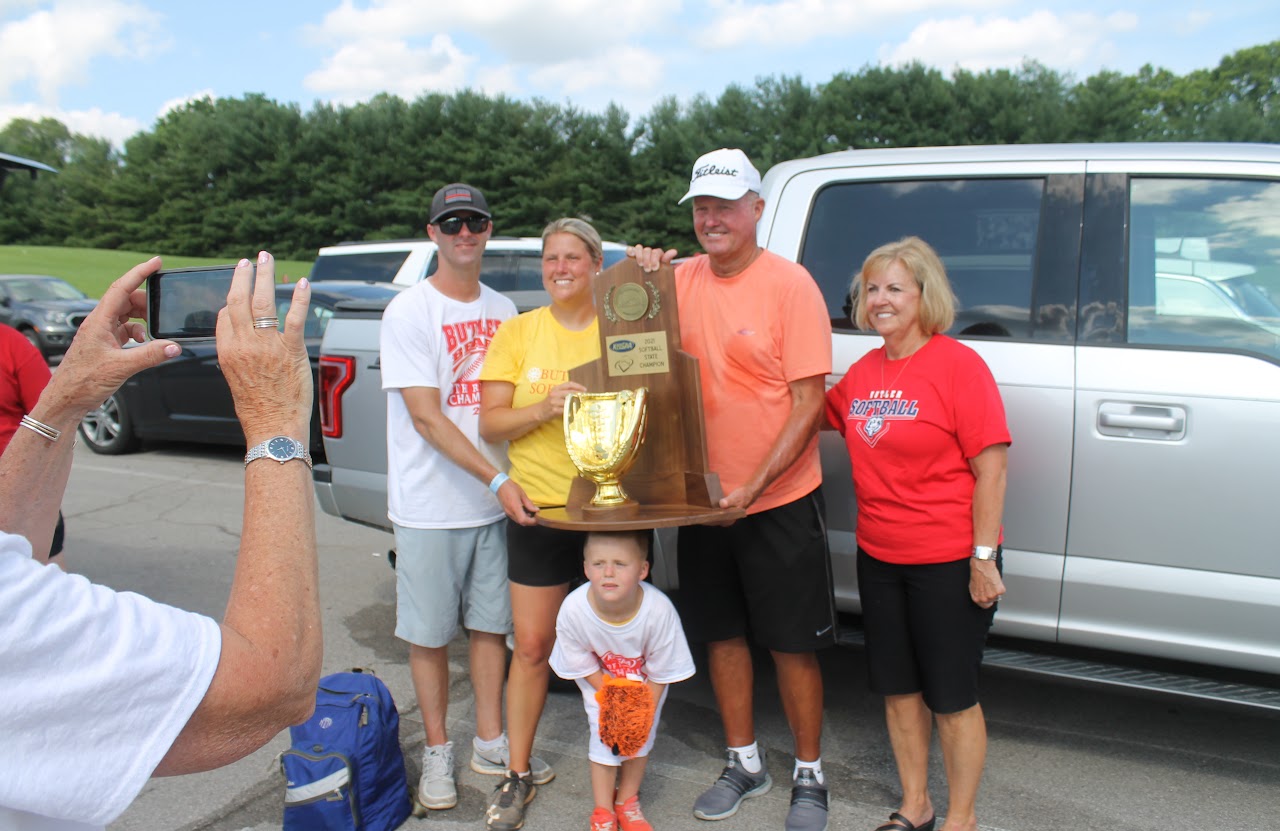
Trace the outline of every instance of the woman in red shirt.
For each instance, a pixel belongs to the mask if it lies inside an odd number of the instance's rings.
[[[25,336],[9,326],[0,325],[0,453],[6,448],[18,427],[23,416],[31,412],[40,394],[51,379],[51,373],[44,358],[38,349],[29,342]],[[63,519],[60,512],[49,556],[50,562],[60,563],[53,558],[62,553],[64,534]]]
[[[986,754],[985,722],[977,697],[977,677],[986,635],[1004,587],[1000,572],[1001,521],[1009,436],[1000,394],[989,369],[974,350],[943,334],[954,321],[954,296],[938,254],[920,238],[910,237],[872,251],[853,283],[855,324],[881,334],[885,344],[857,361],[827,396],[827,422],[844,435],[851,460],[857,508],[857,565],[871,690],[886,697],[886,718],[903,791],[901,806],[878,831],[933,831],[936,817],[928,791],[928,756],[932,723],[936,717],[948,780],[949,800],[943,831],[977,828],[975,801]]]

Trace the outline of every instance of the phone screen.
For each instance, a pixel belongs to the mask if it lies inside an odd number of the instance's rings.
[[[161,270],[147,279],[148,334],[155,339],[188,340],[215,337],[218,312],[225,306],[235,266],[225,265]]]

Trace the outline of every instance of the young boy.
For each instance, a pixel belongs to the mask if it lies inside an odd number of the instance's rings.
[[[568,595],[557,617],[556,642],[549,662],[561,678],[575,679],[581,689],[590,727],[589,754],[595,808],[591,817],[591,831],[653,831],[639,807],[638,792],[656,732],[667,685],[691,677],[695,669],[682,626],[671,600],[650,584],[642,584],[650,569],[646,559],[651,532],[592,532],[585,545],[584,568],[588,582]],[[623,756],[603,743],[600,734],[600,706],[595,693],[611,678],[624,678],[645,683],[655,704],[646,742],[632,756]]]

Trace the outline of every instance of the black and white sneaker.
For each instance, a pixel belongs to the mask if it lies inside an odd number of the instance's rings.
[[[536,793],[536,787],[528,775],[521,777],[509,771],[492,794],[486,813],[486,830],[491,831],[515,831],[523,826],[526,808]]]
[[[828,789],[824,784],[819,783],[813,770],[801,767],[793,782],[790,807],[785,824],[786,831],[825,831],[827,827],[828,813]]]
[[[738,753],[729,749],[726,767],[714,784],[696,799],[693,812],[696,818],[704,820],[720,820],[735,815],[743,800],[767,794],[772,786],[772,780],[765,766],[764,754],[761,750],[761,771],[755,775],[742,768]]]

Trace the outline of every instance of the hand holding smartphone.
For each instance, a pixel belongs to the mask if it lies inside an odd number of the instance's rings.
[[[168,269],[155,272],[146,281],[147,305],[147,331],[150,338],[180,341],[215,338],[218,312],[225,306],[230,288],[235,264]]]

